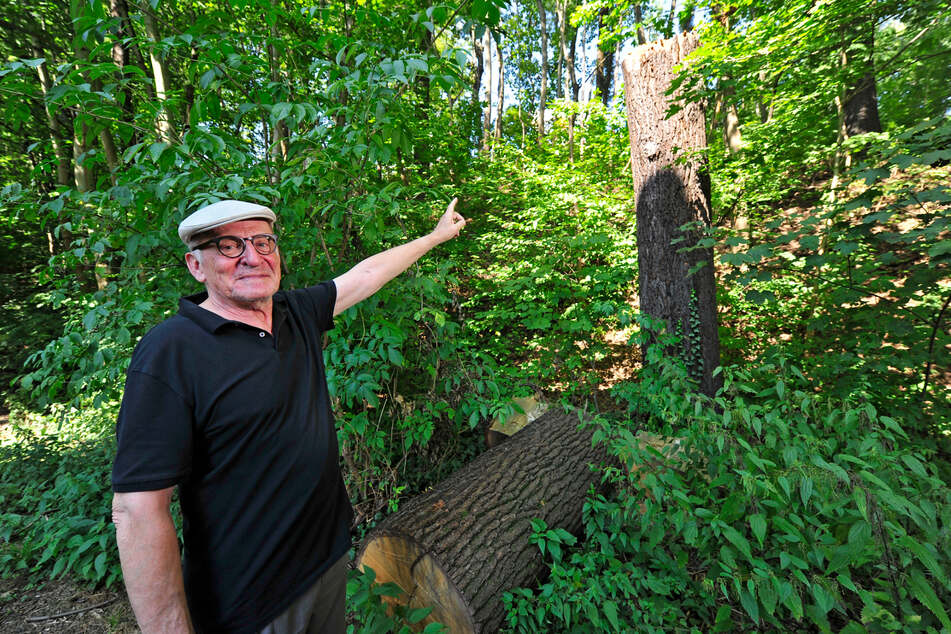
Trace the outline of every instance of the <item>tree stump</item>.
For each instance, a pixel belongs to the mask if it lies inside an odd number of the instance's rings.
[[[685,252],[685,248],[696,247],[702,236],[700,229],[680,230],[683,225],[690,223],[705,227],[710,225],[710,184],[702,163],[694,157],[678,163],[684,153],[706,148],[704,110],[699,102],[687,103],[671,117],[665,117],[672,100],[666,93],[675,76],[674,69],[699,45],[694,33],[683,33],[674,38],[636,47],[622,62],[630,142],[632,172],[637,199],[636,205],[640,308],[643,313],[666,322],[668,330],[681,337],[681,349],[677,351],[705,393],[712,396],[720,386],[721,379],[712,373],[720,363],[712,248],[695,248]]]
[[[589,489],[600,482],[599,472],[588,465],[601,463],[607,458],[603,445],[592,446],[592,428],[579,429],[578,414],[551,410],[498,446],[489,450],[432,489],[404,503],[401,508],[372,531],[357,558],[357,565],[373,567],[379,583],[396,582],[405,592],[396,600],[413,607],[434,607],[426,622],[442,622],[453,633],[497,632],[504,618],[502,595],[507,590],[533,583],[545,567],[538,547],[530,542],[532,518],[543,519],[549,527],[560,527],[577,534],[582,529],[582,507]]]

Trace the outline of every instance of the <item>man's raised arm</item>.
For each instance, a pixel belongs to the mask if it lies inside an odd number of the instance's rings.
[[[466,223],[465,219],[454,210],[458,199],[454,198],[451,202],[431,233],[412,241],[374,255],[362,261],[345,273],[334,279],[337,291],[337,297],[334,309],[335,316],[374,294],[388,282],[403,272],[423,255],[436,246],[457,236]]]

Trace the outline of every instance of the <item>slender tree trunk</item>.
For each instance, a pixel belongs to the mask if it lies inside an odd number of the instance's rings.
[[[50,134],[50,139],[56,159],[56,185],[67,186],[73,182],[72,162],[64,140],[65,132],[56,114],[50,108],[48,97],[52,84],[47,67],[47,61],[36,67],[42,93],[44,97],[43,103]],[[36,36],[31,36],[32,54],[34,58],[50,58],[45,53]]]
[[[677,23],[676,20],[677,0],[671,0],[670,8],[664,28],[665,37],[670,38],[674,36],[674,25]]]
[[[572,96],[577,103],[577,94],[574,88],[576,84],[575,77],[573,52],[569,52],[568,36],[569,32],[567,16],[568,0],[558,0],[556,4],[556,11],[559,29],[559,79],[563,84],[561,94],[567,102]],[[568,116],[568,139],[569,163],[574,164],[574,116]],[[563,67],[566,67],[567,72],[563,72]],[[574,39],[572,39],[572,50],[574,43]]]
[[[770,121],[772,117],[772,101],[768,102],[764,95],[758,99],[756,104],[757,114],[761,123],[766,123]],[[758,72],[758,79],[760,86],[766,88],[768,75],[766,70],[763,69]]]
[[[647,44],[647,31],[644,27],[644,16],[641,11],[641,4],[634,4],[634,21],[637,22],[637,45]]]
[[[288,143],[289,131],[286,124],[283,120],[274,123],[271,127],[270,153],[274,168],[271,172],[271,184],[277,184],[280,178],[281,167],[286,162],[288,154]],[[267,45],[270,76],[271,83],[276,86],[281,84],[280,63],[275,44],[278,39],[277,24],[270,24],[270,37]]]
[[[579,100],[580,83],[577,78],[576,65],[577,28],[570,27],[567,33],[570,41],[566,63],[568,70],[568,77],[570,90],[571,100],[577,103]]]
[[[556,72],[556,84],[557,98],[562,100],[565,96],[564,83],[565,48],[564,43],[565,34],[563,28],[564,22],[562,18],[564,13],[564,4],[567,0],[556,0],[554,17],[555,21],[554,27],[558,35],[558,54]]]
[[[597,49],[596,66],[596,85],[601,97],[601,100],[605,107],[609,105],[611,94],[611,86],[614,75],[614,52],[613,48],[610,52],[605,52],[599,42]],[[610,10],[607,6],[599,10],[598,25],[598,39],[601,40],[604,28],[604,20]]]
[[[118,27],[112,47],[112,60],[119,71],[118,76],[125,83],[121,89],[122,99],[121,105],[124,121],[130,125],[134,123],[135,115],[135,101],[131,82],[125,75],[125,69],[132,65],[132,56],[134,52],[137,57],[140,68],[144,71],[145,67],[141,54],[135,44],[135,33],[129,15],[127,0],[109,0],[110,14],[117,22]],[[151,85],[146,84],[147,93],[150,99],[155,98]],[[132,128],[131,136],[133,140],[137,138],[138,133]]]
[[[494,137],[497,141],[501,139],[502,133],[502,120],[504,108],[504,62],[502,48],[501,46],[503,37],[501,33],[497,33],[495,42],[498,56],[499,68],[499,73],[497,89],[497,107],[494,133]]]
[[[149,55],[155,87],[155,93],[159,108],[156,114],[156,128],[159,138],[167,143],[172,144],[175,135],[172,123],[172,118],[168,96],[168,88],[169,84],[168,73],[165,65],[158,53],[158,45],[162,39],[159,31],[155,14],[148,0],[143,0],[140,5],[146,32],[152,43],[149,50]]]
[[[722,114],[724,123],[722,131],[724,143],[731,155],[739,152],[742,146],[742,142],[737,109],[732,98],[736,92],[729,76],[725,76],[720,83],[721,89],[717,96],[717,115]],[[732,9],[727,9],[715,3],[712,7],[715,18],[726,32],[730,32],[732,28]],[[691,30],[685,28],[685,32]]]
[[[413,143],[413,155],[419,171],[423,175],[428,174],[431,162],[428,144],[421,142],[417,142],[417,139],[425,139],[429,133],[429,123],[431,96],[431,87],[429,75],[421,72],[414,81],[414,91],[416,95],[415,107],[418,124],[416,138]],[[419,51],[424,54],[433,48],[433,32],[423,26],[419,42]]]
[[[671,117],[665,118],[671,99],[665,93],[674,77],[673,68],[698,46],[696,34],[684,33],[674,38],[638,47],[624,60],[625,92],[631,148],[632,171],[637,199],[638,258],[640,307],[645,314],[665,322],[669,332],[679,335],[681,341],[679,350],[670,351],[681,357],[705,394],[714,395],[722,381],[712,373],[720,364],[712,248],[695,248],[710,223],[710,184],[703,165],[695,160],[685,163],[678,162],[681,153],[706,147],[704,114],[701,103],[688,103]],[[701,228],[684,231],[679,228],[689,222]]]
[[[482,79],[484,72],[484,49],[481,38],[477,37],[475,31],[475,27],[471,27],[470,31],[473,49],[473,53],[474,69],[472,79],[472,99],[474,107],[481,113],[481,91]]]
[[[541,60],[541,73],[539,106],[537,123],[538,137],[539,144],[541,144],[545,134],[545,114],[548,96],[547,94],[549,69],[548,68],[548,36],[546,15],[546,11],[543,0],[536,0],[539,17],[541,40],[540,46]]]
[[[641,4],[635,4],[633,7],[634,17],[637,24],[636,39],[638,45],[643,45],[648,43],[647,33],[643,26],[643,18]]]
[[[488,149],[491,136],[492,89],[493,79],[492,46],[493,39],[488,29],[486,29],[484,40],[484,48],[486,59],[486,65],[488,69],[488,80],[486,88],[487,101],[483,110],[482,133],[482,150]]]

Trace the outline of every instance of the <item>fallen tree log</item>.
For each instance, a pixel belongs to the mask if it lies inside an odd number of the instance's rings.
[[[502,444],[489,450],[432,489],[408,501],[369,534],[357,559],[358,567],[372,567],[379,583],[394,582],[405,591],[397,600],[411,607],[434,607],[426,622],[442,622],[452,632],[496,632],[504,618],[502,595],[506,590],[531,584],[545,568],[538,546],[530,543],[532,518],[543,519],[549,527],[560,527],[577,534],[582,528],[582,507],[588,490],[600,481],[600,474],[588,465],[605,462],[606,453],[602,445],[592,446],[592,428],[579,429],[578,414],[550,410]]]

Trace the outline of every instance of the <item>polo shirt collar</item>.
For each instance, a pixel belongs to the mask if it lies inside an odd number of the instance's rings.
[[[203,292],[179,298],[179,314],[191,320],[208,332],[214,334],[229,325],[248,326],[242,322],[228,319],[202,308],[198,305],[207,299],[207,292]],[[272,327],[276,332],[276,327],[282,322],[285,312],[285,299],[282,292],[278,291],[273,297],[272,310]]]

